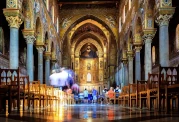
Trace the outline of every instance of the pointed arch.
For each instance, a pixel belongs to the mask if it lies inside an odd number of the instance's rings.
[[[179,52],[179,23],[176,28],[176,48],[175,46],[177,52],[178,50]]]
[[[52,40],[51,43],[51,49],[52,59],[56,59],[56,47],[54,42]]]
[[[55,20],[54,13],[54,6],[52,5],[50,13],[51,13],[52,22],[54,23],[54,18]]]
[[[35,33],[36,37],[36,42],[39,43],[43,43],[43,34],[42,29],[43,31],[42,26],[42,24],[40,19],[41,18],[37,17],[36,22],[36,27],[35,31],[36,29]]]
[[[78,44],[76,49],[75,50],[75,56],[79,56],[80,51],[83,46],[84,45],[88,43],[92,43],[95,47],[96,45],[96,47],[99,52],[99,57],[102,57],[103,55],[103,51],[101,46],[94,40],[90,38],[86,39],[82,41]]]
[[[46,52],[50,52],[51,48],[50,50],[50,45],[48,33],[47,31],[45,34],[45,50]]]
[[[59,33],[59,18],[57,16],[56,27],[57,33]]]
[[[82,40],[82,38],[87,36],[88,34],[88,38],[90,35],[90,37],[95,39],[101,46],[102,47],[104,48],[104,44],[107,43],[103,40],[105,39],[101,37],[102,36],[97,33],[91,32],[86,32],[81,35],[77,36],[78,37],[74,39],[72,43],[72,46],[70,47],[75,47],[78,42],[78,41]]]
[[[112,41],[115,41],[115,45],[116,45],[117,42],[116,42],[117,41],[114,35],[114,34],[109,26],[103,21],[97,17],[92,15],[87,15],[85,16],[84,16],[80,18],[71,24],[71,25],[64,33],[63,38],[62,36],[62,41],[64,41],[66,36],[68,35],[66,34],[70,34],[69,33],[73,28],[75,31],[75,28],[80,27],[82,25],[88,23],[86,22],[94,24],[95,22],[95,25],[100,25],[98,26],[102,31],[106,31],[110,33],[111,35]],[[107,34],[104,35],[108,36]]]

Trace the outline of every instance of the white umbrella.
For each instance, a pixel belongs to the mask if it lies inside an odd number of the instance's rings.
[[[60,73],[56,73],[58,76],[58,86],[69,86],[68,81],[68,73],[65,71],[61,71]]]
[[[54,74],[50,75],[49,79],[50,81],[50,85],[54,86],[58,86],[59,77],[57,73],[52,73]]]

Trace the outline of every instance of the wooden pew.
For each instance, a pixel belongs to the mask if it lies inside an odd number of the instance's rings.
[[[0,90],[1,94],[7,95],[5,94],[8,93],[8,96],[7,97],[3,97],[7,100],[8,100],[8,110],[9,114],[11,111],[12,101],[12,97],[16,97],[17,101],[17,108],[19,112],[20,110],[20,101],[21,97],[20,95],[22,91],[21,88],[24,88],[23,90],[25,89],[24,85],[26,84],[22,83],[24,84],[22,85],[19,84],[23,82],[18,81],[20,80],[20,72],[19,68],[17,69],[0,69]]]
[[[20,101],[22,98],[23,102],[24,103],[20,103],[20,105],[23,105],[23,110],[25,110],[25,105],[26,107],[25,101],[28,101],[29,93],[29,76],[20,76],[19,79],[19,81],[17,79],[17,77],[15,77],[15,82],[12,84],[17,84],[18,81],[20,86]],[[12,99],[16,100],[17,96],[13,96],[14,98]]]
[[[137,106],[136,103],[137,105],[136,99],[137,101],[137,93],[138,95],[137,90],[137,84],[129,84],[129,97],[130,103],[130,107],[136,107]]]
[[[177,67],[161,67],[161,71],[162,71],[166,74],[165,77],[166,75],[165,80],[165,110],[167,113],[171,110],[173,110],[173,101],[175,98],[176,106],[176,110],[179,111],[179,106],[178,108],[179,102],[178,103],[179,95],[179,66]]]
[[[47,107],[47,91],[46,84],[40,84],[40,103],[39,103],[41,108],[43,108]]]
[[[118,97],[119,105],[120,103],[123,107],[124,106],[128,105],[128,107],[130,103],[128,102],[130,102],[129,99],[129,85],[125,86],[123,86],[120,96]]]
[[[137,81],[137,88],[136,93],[137,91],[136,102],[136,106],[140,108],[141,110],[142,108],[142,104],[143,102],[147,102],[147,88],[148,86],[147,81]]]
[[[154,108],[158,108],[158,111],[161,111],[161,92],[165,92],[160,90],[164,90],[164,88],[162,88],[162,83],[164,83],[164,74],[159,73],[157,74],[148,74],[148,83],[147,96],[147,100],[148,104],[147,105],[150,111],[152,107],[151,108],[151,101],[152,101],[154,106],[153,106]]]
[[[54,98],[53,95],[53,87],[51,86],[47,86],[47,102],[48,106],[52,107],[53,99]]]
[[[33,82],[29,83],[29,96],[28,100],[29,100],[28,104],[28,108],[30,108],[31,104],[34,109],[36,106],[40,106],[40,101],[39,103],[40,97],[40,81],[31,81]]]
[[[59,88],[54,88],[53,93],[54,91],[53,96],[53,104],[54,102],[56,106],[57,105],[59,104]]]

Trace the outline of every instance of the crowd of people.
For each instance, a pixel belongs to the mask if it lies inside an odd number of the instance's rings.
[[[93,86],[93,89],[89,91],[85,88],[83,92],[79,93],[79,87],[75,82],[75,73],[70,69],[62,68],[58,70],[52,70],[52,74],[50,75],[49,80],[50,85],[54,87],[54,88],[58,88],[68,93],[68,94],[72,94],[73,93],[75,97],[76,102],[79,102],[79,99],[81,103],[95,103],[99,102],[108,104],[112,102],[110,100],[115,97],[118,98],[121,92],[120,86],[116,86],[115,88],[111,87],[108,89],[104,87],[103,91],[102,89],[102,94],[100,94]]]
[[[101,102],[103,102],[109,104],[112,102],[110,100],[115,97],[116,98],[118,98],[121,92],[121,88],[118,86],[117,85],[115,89],[112,87],[111,86],[109,90],[106,88],[104,88],[102,97],[101,98]]]
[[[106,104],[110,104],[111,102],[110,100],[115,97],[118,98],[121,92],[121,90],[119,86],[116,86],[115,89],[112,87],[109,88],[111,89],[108,89],[104,87],[103,92],[102,90],[102,94],[99,94],[97,90],[93,87],[93,89],[89,91],[85,88],[83,92],[78,94],[77,99],[78,102],[80,98],[81,101],[79,102],[84,103],[96,103],[98,102]]]

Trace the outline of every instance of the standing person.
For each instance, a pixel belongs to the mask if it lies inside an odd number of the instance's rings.
[[[97,91],[93,86],[92,95],[93,99],[93,103],[96,103],[97,99]]]
[[[84,103],[88,103],[88,92],[86,88],[85,89],[83,93],[84,95]]]

